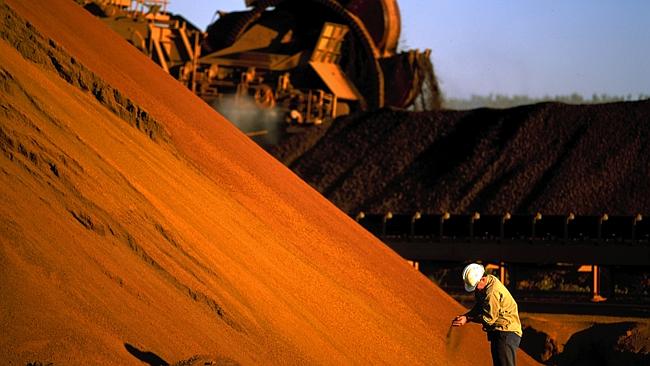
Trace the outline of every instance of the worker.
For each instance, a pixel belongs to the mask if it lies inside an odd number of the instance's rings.
[[[465,267],[462,274],[465,288],[467,292],[474,292],[476,302],[470,311],[453,319],[452,326],[462,326],[469,322],[481,323],[485,332],[490,343],[492,358],[494,366],[516,366],[516,351],[519,346],[522,334],[522,330],[518,312],[517,304],[511,294],[499,279],[492,275],[486,275],[484,267],[476,262]]]

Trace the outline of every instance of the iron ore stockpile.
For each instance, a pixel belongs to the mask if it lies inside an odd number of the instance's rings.
[[[486,214],[527,213],[597,215],[633,215],[650,211],[650,100],[643,101],[581,106],[555,103],[545,103],[501,110],[483,109],[459,111],[412,112],[388,109],[358,115],[287,138],[269,151],[345,212],[353,216],[361,211],[380,214],[387,212],[411,214],[417,211],[433,214],[448,212],[459,214],[477,212]]]
[[[451,348],[448,333],[450,319],[465,309],[304,183],[199,99],[72,0],[13,0],[0,2],[0,320],[0,360],[11,365],[185,364],[321,364],[490,365],[490,349],[478,325],[458,329]],[[521,366],[535,363],[521,351],[518,356]]]

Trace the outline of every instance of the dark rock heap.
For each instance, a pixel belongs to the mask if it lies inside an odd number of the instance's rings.
[[[499,214],[503,212],[561,214],[571,212],[584,215],[608,214],[613,215],[629,215],[648,212],[650,208],[650,154],[648,145],[650,132],[650,100],[595,105],[569,105],[557,103],[544,103],[508,109],[479,109],[468,111],[411,112],[386,109],[351,117],[286,138],[269,151],[344,211],[353,214],[360,211],[382,213],[390,210],[397,213],[411,213],[417,210],[427,213],[464,213],[475,212]]]

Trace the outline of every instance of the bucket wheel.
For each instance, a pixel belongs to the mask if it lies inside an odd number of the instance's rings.
[[[339,0],[340,3],[349,11],[360,19],[366,27],[376,46],[380,56],[384,57],[394,55],[396,51],[401,31],[401,19],[397,0]]]

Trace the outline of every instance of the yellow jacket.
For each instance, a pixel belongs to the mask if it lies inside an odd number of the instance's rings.
[[[483,290],[475,290],[475,294],[476,302],[473,308],[466,314],[470,320],[479,323],[483,324],[483,330],[487,332],[492,331],[506,331],[513,332],[522,337],[522,331],[521,323],[518,314],[518,307],[516,302],[505,286],[495,276],[487,275],[487,284]]]

